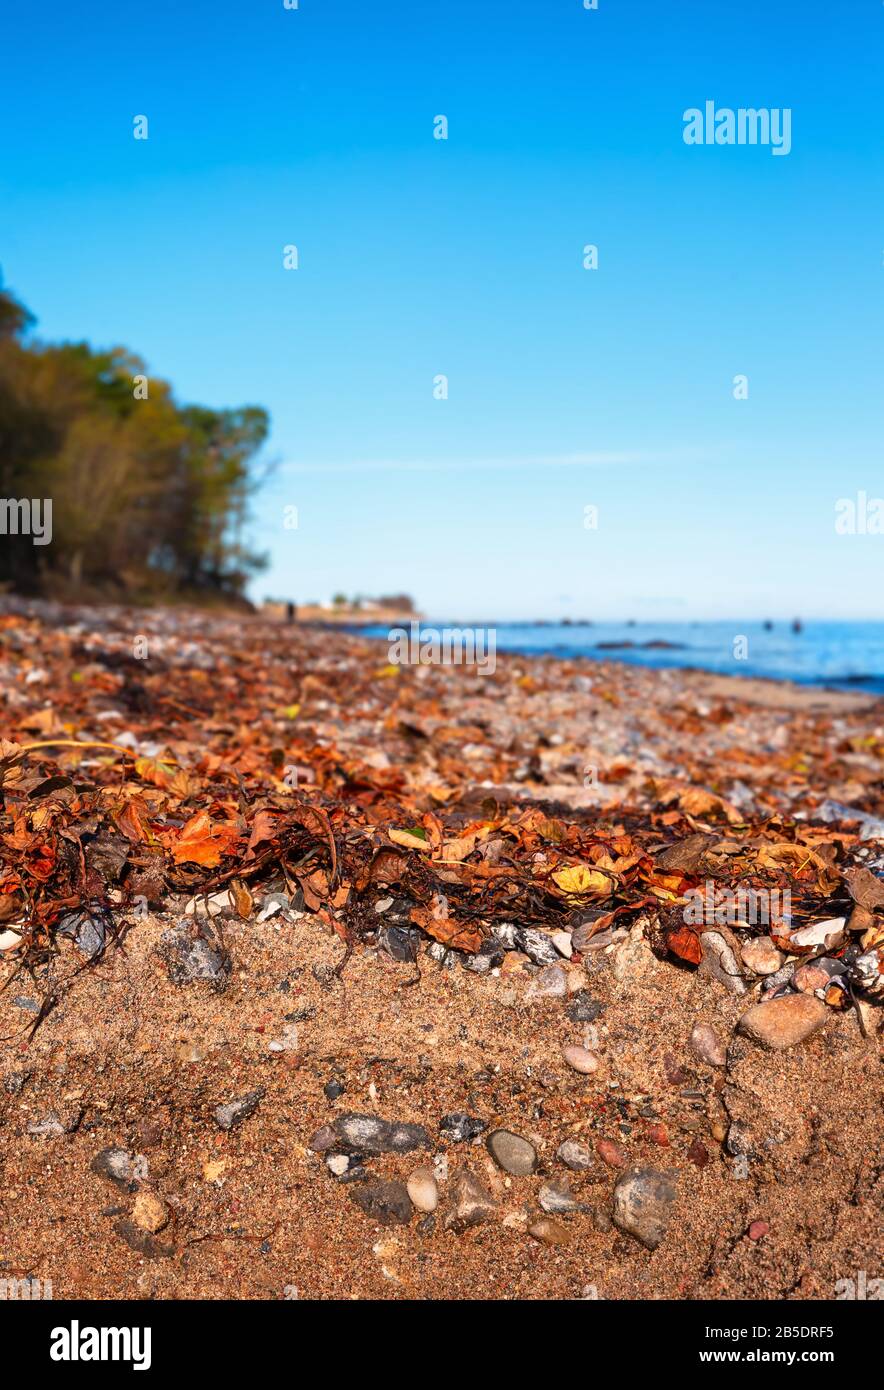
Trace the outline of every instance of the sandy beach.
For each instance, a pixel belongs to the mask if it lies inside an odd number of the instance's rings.
[[[839,1281],[884,1273],[881,977],[884,905],[884,703],[856,694],[681,671],[500,655],[492,675],[446,666],[391,667],[384,646],[355,637],[184,609],[64,608],[8,600],[0,612],[3,813],[0,822],[0,1277],[51,1279],[54,1298],[834,1299]],[[687,923],[686,903],[713,891],[788,895],[790,914]]]

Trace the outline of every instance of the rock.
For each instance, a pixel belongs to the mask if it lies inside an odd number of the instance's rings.
[[[712,1067],[722,1068],[726,1065],[727,1055],[725,1046],[712,1026],[705,1023],[699,1023],[693,1028],[690,1038],[690,1045],[696,1056]]]
[[[562,930],[551,932],[551,939],[558,953],[566,959],[570,959],[573,953],[571,934]]]
[[[547,1217],[541,1217],[532,1222],[527,1229],[530,1236],[541,1243],[547,1245],[563,1245],[569,1242],[570,1233],[563,1224]]]
[[[376,1116],[349,1113],[335,1118],[334,1127],[342,1148],[367,1154],[396,1153],[406,1153],[422,1147],[430,1149],[430,1138],[424,1127],[418,1124],[386,1121]]]
[[[768,1223],[762,1220],[758,1220],[751,1223],[748,1229],[747,1234],[751,1240],[756,1241],[762,1238],[769,1233],[770,1228]]]
[[[397,1181],[381,1181],[365,1184],[355,1189],[351,1194],[351,1199],[368,1217],[385,1225],[398,1224],[407,1224],[411,1219],[413,1209],[406,1186]]]
[[[46,1138],[58,1137],[68,1132],[69,1128],[56,1112],[52,1111],[39,1119],[29,1122],[27,1126],[27,1133],[33,1137]]]
[[[795,1045],[809,1037],[823,1025],[829,1014],[825,1004],[813,995],[798,993],[763,1001],[752,1006],[741,1018],[738,1025],[739,1031],[767,1049],[782,1050]]]
[[[333,1101],[339,1098],[344,1092],[344,1085],[336,1079],[331,1079],[323,1086],[323,1092],[325,1096],[329,1101]]]
[[[153,1192],[149,1190],[142,1190],[136,1198],[133,1210],[133,1219],[139,1228],[152,1234],[156,1234],[168,1224],[169,1216],[165,1203]]]
[[[475,1175],[468,1169],[456,1169],[451,1173],[448,1189],[449,1199],[443,1223],[446,1230],[462,1230],[488,1220],[493,1214],[496,1208],[495,1200]]]
[[[517,948],[526,954],[535,965],[548,966],[556,964],[561,957],[554,942],[548,934],[537,929],[527,928],[518,928],[515,937]]]
[[[827,919],[811,924],[791,933],[790,938],[791,945],[800,949],[806,948],[817,949],[821,948],[827,951],[837,950],[844,943],[846,936],[846,919],[842,917]]]
[[[340,1183],[348,1183],[360,1181],[368,1176],[367,1170],[363,1166],[360,1158],[355,1155],[337,1152],[328,1152],[325,1157],[326,1165],[331,1175]]]
[[[66,914],[61,918],[56,928],[58,934],[72,938],[80,952],[88,959],[98,958],[104,952],[106,941],[106,919],[99,913],[77,911]],[[122,848],[124,863],[127,851]]]
[[[574,1171],[586,1171],[593,1166],[594,1160],[589,1149],[583,1145],[573,1140],[567,1140],[562,1143],[557,1150],[556,1157],[570,1169]]]
[[[132,1250],[148,1259],[152,1259],[172,1256],[175,1248],[159,1244],[151,1233],[143,1230],[130,1220],[119,1220],[113,1226],[114,1231]]]
[[[741,953],[743,964],[756,975],[763,976],[770,976],[777,972],[781,967],[784,961],[784,956],[777,948],[769,936],[762,936],[743,943],[741,947]]]
[[[597,1141],[596,1146],[597,1152],[605,1164],[611,1167],[625,1167],[628,1163],[628,1156],[624,1147],[615,1141],[603,1138]]]
[[[501,1129],[492,1132],[486,1142],[490,1153],[500,1168],[515,1176],[526,1176],[534,1171],[537,1165],[537,1154],[532,1144],[525,1139],[509,1131]]]
[[[443,1117],[439,1125],[440,1130],[450,1142],[470,1142],[484,1131],[487,1127],[486,1122],[461,1112],[454,1112]]]
[[[603,1011],[604,1006],[592,998],[585,989],[581,989],[576,992],[566,1008],[566,1016],[573,1022],[585,1023],[595,1021]]]
[[[330,1125],[324,1125],[312,1135],[308,1143],[308,1148],[315,1153],[322,1153],[332,1148],[337,1141],[337,1135]]]
[[[218,944],[208,927],[196,926],[185,918],[178,925],[163,932],[160,939],[159,951],[165,961],[171,981],[178,987],[198,982],[208,982],[218,993],[227,988],[231,967],[229,955]]]
[[[265,1093],[264,1087],[260,1087],[225,1104],[219,1105],[214,1112],[217,1123],[222,1130],[228,1131],[254,1113]]]
[[[599,933],[595,930],[597,918],[595,917],[591,920],[582,922],[572,933],[571,942],[573,950],[584,952],[590,947],[590,943],[594,943],[593,938],[598,939]]]
[[[826,957],[822,957],[798,967],[793,974],[792,981],[794,988],[801,992],[808,993],[826,989],[832,980],[846,973],[847,965],[839,959]]]
[[[691,1143],[687,1151],[687,1158],[698,1167],[703,1168],[708,1164],[710,1156],[704,1144],[696,1137]]]
[[[550,965],[539,971],[526,991],[525,998],[527,1002],[545,998],[563,997],[567,995],[567,980],[564,970],[559,965]]]
[[[412,1172],[408,1178],[406,1186],[409,1198],[416,1209],[424,1214],[434,1212],[438,1204],[438,1186],[432,1169],[428,1167],[420,1167]]]
[[[740,995],[745,994],[746,986],[743,980],[741,968],[734,951],[726,939],[719,931],[703,931],[699,938],[702,949],[702,956],[698,970],[699,975],[714,979],[723,985],[731,994]]]
[[[538,1198],[539,1204],[544,1212],[551,1214],[563,1214],[581,1210],[581,1204],[574,1197],[566,1185],[544,1184],[539,1191]]]
[[[649,1249],[656,1249],[664,1238],[671,1218],[671,1206],[677,1195],[674,1175],[651,1169],[634,1168],[620,1178],[614,1189],[613,1220],[619,1230],[634,1237]]]
[[[574,1044],[563,1047],[562,1054],[564,1061],[574,1070],[583,1075],[589,1075],[597,1071],[600,1065],[599,1060],[594,1054],[584,1047]]]
[[[8,1073],[4,1078],[4,1089],[8,1095],[19,1095],[33,1072],[29,1069]]]
[[[413,963],[417,957],[417,949],[419,942],[419,936],[417,932],[405,927],[396,925],[389,925],[382,928],[378,937],[378,944],[381,950],[393,960],[402,963]]]
[[[98,1153],[93,1159],[90,1165],[91,1170],[123,1190],[134,1191],[138,1183],[147,1177],[148,1167],[146,1158],[142,1155],[134,1155],[121,1148],[106,1148]]]

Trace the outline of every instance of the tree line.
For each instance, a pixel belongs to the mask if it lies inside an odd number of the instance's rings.
[[[220,410],[176,403],[170,385],[149,373],[143,361],[125,348],[95,349],[85,342],[42,343],[33,335],[34,317],[0,282],[0,589],[70,598],[124,597],[133,601],[240,596],[250,574],[264,565],[264,558],[250,551],[244,537],[250,497],[256,484],[253,463],[268,434],[269,416],[257,405]],[[28,507],[49,500],[51,526],[36,544],[27,527]]]

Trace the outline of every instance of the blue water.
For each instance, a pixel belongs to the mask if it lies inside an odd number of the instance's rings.
[[[775,622],[771,631],[758,622],[641,623],[554,624],[486,623],[476,625],[496,629],[497,650],[616,661],[659,668],[694,667],[723,674],[788,679],[796,682],[884,694],[884,622],[860,622],[808,621],[797,634],[788,622]],[[735,658],[735,638],[747,638],[746,659]],[[467,626],[463,623],[426,619],[422,627]],[[675,648],[649,649],[643,645],[656,640],[679,644]],[[365,636],[387,637],[387,628],[362,629]],[[600,648],[599,643],[632,642],[632,648]]]

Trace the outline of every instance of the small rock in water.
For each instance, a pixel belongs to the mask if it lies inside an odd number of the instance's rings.
[[[567,1016],[571,1021],[584,1023],[595,1021],[601,1014],[604,1006],[592,998],[586,989],[580,989],[574,994],[565,1011]]]
[[[754,1004],[741,1018],[738,1025],[739,1031],[769,1050],[782,1050],[795,1045],[809,1037],[824,1024],[829,1015],[828,1007],[812,994],[796,993]]]
[[[228,1131],[254,1113],[265,1093],[264,1088],[261,1087],[216,1108],[215,1113],[216,1122],[222,1130]]]
[[[564,1245],[570,1240],[570,1234],[567,1228],[561,1223],[547,1217],[541,1217],[534,1220],[528,1227],[528,1234],[540,1243],[547,1245]]]
[[[386,1121],[377,1116],[348,1113],[334,1120],[334,1128],[343,1147],[358,1152],[372,1154],[391,1153],[405,1153],[421,1147],[430,1148],[429,1136],[423,1125]]]
[[[598,1070],[600,1064],[598,1058],[587,1049],[578,1045],[566,1045],[562,1050],[563,1059],[572,1069],[584,1075],[589,1075]]]
[[[423,1213],[434,1212],[438,1204],[438,1186],[432,1169],[428,1167],[422,1167],[413,1171],[407,1181],[407,1190],[409,1198],[416,1209]]]
[[[535,1170],[537,1163],[537,1154],[532,1144],[525,1139],[507,1130],[496,1130],[489,1135],[486,1142],[490,1153],[500,1167],[505,1171],[515,1176],[526,1176]]]
[[[620,1178],[614,1190],[613,1220],[619,1230],[634,1237],[649,1249],[656,1249],[664,1238],[670,1221],[672,1204],[678,1194],[673,1175],[652,1169],[635,1168]]]
[[[449,1201],[446,1210],[444,1221],[444,1229],[459,1230],[476,1225],[489,1219],[493,1214],[497,1205],[494,1199],[476,1176],[468,1169],[456,1169],[451,1173],[448,1188]]]
[[[408,1224],[411,1218],[413,1209],[406,1187],[399,1181],[383,1181],[361,1185],[350,1194],[352,1199],[368,1217],[385,1225],[398,1224]]]
[[[544,998],[563,997],[567,995],[567,979],[564,971],[559,965],[549,965],[539,971],[532,981],[525,993],[525,998],[528,1002]]]
[[[725,1066],[727,1058],[725,1046],[712,1026],[704,1023],[699,1023],[693,1028],[690,1038],[690,1044],[695,1054],[710,1066],[721,1068]]]
[[[591,1152],[587,1147],[573,1140],[566,1140],[559,1146],[556,1156],[565,1166],[574,1171],[585,1171],[591,1168],[594,1162]]]
[[[487,1127],[486,1122],[461,1112],[454,1112],[443,1117],[440,1123],[440,1131],[452,1142],[469,1142],[482,1133]]]
[[[755,974],[761,976],[769,976],[775,973],[782,965],[785,958],[774,944],[770,937],[762,936],[743,943],[741,947],[741,954],[744,965]]]

